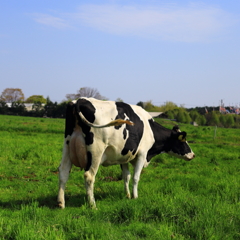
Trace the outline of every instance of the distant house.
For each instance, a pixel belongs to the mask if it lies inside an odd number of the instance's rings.
[[[34,104],[32,103],[23,103],[25,107],[26,111],[32,111],[33,109],[32,108]],[[10,108],[12,107],[12,103],[7,103],[5,104],[9,107],[7,108]],[[44,105],[46,104],[42,104],[42,107],[46,106]]]
[[[24,103],[26,111],[27,110],[28,111],[32,111],[32,109],[33,103]]]
[[[159,116],[163,117],[161,115],[165,114],[162,112],[147,112],[153,117],[161,117]]]

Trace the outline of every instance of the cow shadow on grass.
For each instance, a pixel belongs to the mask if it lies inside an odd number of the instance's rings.
[[[32,198],[21,200],[13,200],[5,202],[0,200],[0,208],[4,209],[19,210],[24,206],[30,205],[34,202],[38,203],[39,207],[46,207],[50,209],[58,209],[59,207],[57,201],[57,194],[46,196],[45,196],[37,198]],[[70,195],[66,194],[65,197],[65,203],[66,207],[80,207],[84,205],[88,205],[87,200],[87,198],[85,194],[76,194]],[[123,198],[123,194],[116,190],[111,190],[111,192],[100,192],[96,191],[94,195],[95,195],[96,204],[102,200],[106,199],[107,198],[115,198],[113,199],[119,198],[119,199]]]
[[[38,198],[34,198],[21,200],[13,200],[6,202],[0,201],[0,208],[5,209],[19,210],[24,206],[32,204],[33,202],[37,202],[40,208],[41,207],[46,207],[50,209],[55,209],[59,208],[57,201],[57,195],[51,195],[49,196],[42,197]],[[73,207],[79,207],[85,204],[86,204],[86,198],[85,196],[77,195],[78,194],[71,196],[66,196],[65,198],[66,206]]]

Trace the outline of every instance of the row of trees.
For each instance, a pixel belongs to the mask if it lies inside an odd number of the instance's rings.
[[[176,119],[177,122],[187,123],[192,122],[194,122],[202,126],[206,125],[210,126],[227,127],[227,128],[232,127],[240,128],[240,116],[235,114],[222,114],[217,111],[212,111],[208,113],[201,114],[195,109],[194,109],[190,111],[186,109],[179,108],[177,109],[166,112],[167,117],[170,119]]]
[[[47,99],[46,99],[41,95],[33,95],[25,99],[24,94],[20,88],[6,88],[2,93],[0,97],[0,101],[8,103],[16,102],[27,103],[33,103],[37,102],[39,103],[46,104],[47,103]],[[78,90],[76,94],[66,94],[66,100],[64,101],[69,101],[80,98],[81,97],[92,97],[101,100],[107,100],[107,98],[101,95],[98,90],[94,88],[84,87]]]
[[[5,89],[0,97],[0,114],[7,114],[27,116],[42,117],[46,117],[61,118],[65,117],[65,112],[67,103],[71,100],[76,99],[80,97],[92,97],[103,100],[107,100],[107,98],[102,96],[97,89],[86,87],[78,90],[76,94],[66,94],[66,100],[59,104],[56,102],[52,102],[49,97],[45,98],[41,95],[33,95],[28,98],[24,101],[24,95],[21,89],[10,89],[12,88]],[[147,111],[152,112],[164,112],[164,117],[174,120],[178,122],[185,123],[195,122],[199,125],[205,125],[225,127],[240,127],[240,116],[232,114],[222,114],[212,108],[211,107],[212,111],[206,112],[205,108],[201,108],[187,109],[182,106],[178,107],[175,103],[169,101],[162,105],[158,106],[153,105],[151,101],[146,102],[140,102],[136,103]],[[30,111],[26,109],[26,103],[33,103]],[[122,101],[119,97],[116,101]],[[11,103],[11,106],[8,104]]]
[[[43,105],[41,102],[37,102],[33,103],[32,108],[32,110],[27,110],[26,108],[26,104],[23,102],[12,102],[10,107],[9,108],[8,104],[1,100],[0,101],[0,114],[11,115],[27,116],[38,117],[44,117],[61,118],[65,117],[66,108],[67,102],[63,102],[59,104],[56,102],[52,102],[49,97],[46,100],[46,104]]]
[[[202,126],[206,125],[210,126],[229,127],[235,127],[240,128],[240,116],[235,114],[223,114],[218,111],[215,111],[213,107],[208,108],[207,112],[205,107],[199,108],[199,107],[192,109],[187,109],[182,106],[178,107],[174,102],[169,101],[164,104],[160,106],[154,106],[151,101],[150,101],[143,103],[142,101],[136,104],[142,107],[147,111],[152,112],[164,112],[163,118],[164,117],[165,119],[165,117],[169,119],[176,120],[177,122],[186,123],[194,122]]]
[[[76,99],[80,97],[93,97],[97,99],[103,100],[107,100],[107,98],[101,95],[98,90],[94,88],[85,87],[80,89],[74,94],[66,94],[66,100],[64,100],[59,104],[56,102],[52,102],[49,97],[45,98],[41,95],[33,95],[25,99],[24,94],[20,88],[6,88],[2,93],[0,97],[0,114],[23,115],[21,116],[50,117],[58,118],[65,117],[66,106],[69,101]],[[32,103],[32,109],[27,110],[26,106],[28,103]]]

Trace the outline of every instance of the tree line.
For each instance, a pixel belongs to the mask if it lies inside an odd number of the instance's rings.
[[[66,99],[60,103],[52,102],[49,97],[45,98],[41,95],[33,95],[26,99],[24,97],[22,90],[18,88],[8,88],[3,91],[0,97],[0,114],[25,116],[40,117],[65,118],[66,114],[66,107],[68,102],[72,100],[76,99],[80,97],[93,97],[102,100],[107,100],[107,98],[103,96],[99,93],[97,89],[86,87],[79,89],[76,94],[67,94]],[[182,123],[189,123],[193,122],[201,126],[206,126],[233,127],[240,128],[240,116],[235,114],[222,114],[218,111],[213,108],[213,107],[206,109],[206,107],[199,108],[199,107],[188,109],[183,106],[178,106],[174,103],[170,101],[166,102],[162,105],[156,107],[151,101],[145,102],[139,101],[136,105],[140,106],[149,112],[163,112],[162,117],[176,121]],[[27,111],[26,107],[26,103],[32,103],[32,109]],[[116,101],[123,101],[119,97]]]

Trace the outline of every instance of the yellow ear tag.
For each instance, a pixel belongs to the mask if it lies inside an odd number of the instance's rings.
[[[182,142],[186,142],[186,140],[187,139],[183,138],[183,135],[179,135],[178,139]]]

